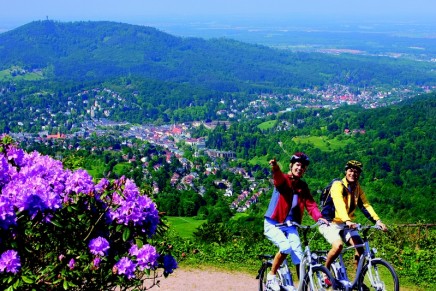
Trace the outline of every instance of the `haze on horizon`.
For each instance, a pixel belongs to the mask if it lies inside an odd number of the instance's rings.
[[[153,26],[158,28],[170,25],[188,25],[194,21],[213,22],[218,22],[222,24],[236,24],[242,21],[256,22],[260,24],[274,21],[298,24],[309,24],[318,22],[345,21],[361,22],[362,24],[374,22],[401,22],[412,24],[420,22],[435,23],[436,7],[436,1],[430,0],[313,0],[306,1],[286,0],[267,1],[263,0],[211,0],[207,1],[193,0],[161,0],[157,1],[145,0],[130,0],[126,1],[108,0],[42,0],[38,1],[26,0],[16,0],[12,1],[1,1],[0,6],[0,32],[12,29],[33,21],[49,19],[59,21],[94,21],[103,20]]]

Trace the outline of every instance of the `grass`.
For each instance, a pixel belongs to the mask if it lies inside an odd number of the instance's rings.
[[[164,217],[168,220],[169,225],[181,238],[188,239],[193,237],[193,234],[200,225],[206,222],[206,220],[200,220],[190,217],[183,217],[169,216]]]
[[[293,138],[293,141],[299,144],[308,144],[308,143],[312,144],[317,148],[321,150],[326,152],[335,150],[340,149],[344,147],[348,144],[352,142],[353,141],[349,139],[345,139],[339,140],[337,138],[333,139],[330,139],[325,136],[299,136]]]
[[[119,163],[114,166],[113,169],[114,173],[115,173],[120,176],[121,176],[125,173],[130,171],[132,169],[132,165],[126,162],[122,162],[124,163]]]
[[[268,166],[268,162],[269,162],[267,158],[265,157],[267,156],[257,157],[257,156],[253,158],[248,161],[251,165],[262,165],[267,167]]]
[[[11,76],[13,75],[11,73],[13,69],[20,69],[17,67],[12,67],[11,69],[7,69],[3,70],[0,71],[0,81],[22,80],[31,81],[39,80],[43,79],[43,78],[42,74],[33,72],[28,72],[22,75]]]
[[[89,161],[85,166],[86,171],[94,178],[103,178],[105,169],[105,165],[104,162],[98,159],[92,159],[92,161]]]
[[[260,130],[267,130],[273,127],[274,125],[277,121],[275,120],[269,120],[271,121],[266,121],[262,123],[257,126]]]

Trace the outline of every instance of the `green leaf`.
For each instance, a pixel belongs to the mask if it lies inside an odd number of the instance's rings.
[[[78,215],[78,217],[79,221],[81,221],[87,218],[87,214],[82,214]]]
[[[62,281],[64,279],[56,279],[58,280],[54,280],[53,283],[55,285],[56,285]]]
[[[65,279],[63,282],[63,286],[64,290],[67,290],[68,288],[68,283]]]
[[[136,246],[137,244],[138,248],[141,248],[143,245],[143,241],[140,239],[138,238],[134,241],[136,241]]]
[[[58,222],[55,220],[51,220],[50,222],[54,225],[58,227],[62,228],[62,225]]]
[[[21,278],[24,282],[28,284],[32,284],[34,282],[31,278],[24,276],[21,277]]]
[[[123,241],[127,241],[129,239],[131,231],[130,230],[127,226],[124,230],[122,238],[123,238]]]

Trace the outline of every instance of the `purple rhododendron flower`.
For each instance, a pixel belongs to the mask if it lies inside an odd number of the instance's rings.
[[[23,209],[28,211],[28,212],[30,216],[33,220],[38,213],[39,212],[43,213],[45,209],[47,209],[48,208],[41,198],[37,195],[31,195],[27,197],[26,201],[24,201],[24,205]]]
[[[131,256],[135,256],[136,258],[138,268],[142,271],[145,269],[148,269],[153,268],[157,266],[157,260],[159,256],[157,252],[156,253],[156,248],[148,244],[147,244],[138,249],[139,248],[135,245],[134,245],[130,248],[129,253]]]
[[[2,185],[6,184],[10,181],[11,171],[12,173],[12,168],[9,164],[6,158],[2,155],[0,155],[0,187],[1,189]]]
[[[73,270],[75,266],[76,263],[73,257],[70,261],[69,260],[68,267],[71,269],[69,270]]]
[[[105,190],[109,187],[110,183],[106,178],[102,178],[98,183],[98,184],[95,185],[95,189],[96,193],[101,194],[102,194],[104,190]]]
[[[90,252],[95,255],[98,255],[103,256],[106,254],[108,249],[110,248],[109,243],[105,238],[101,237],[97,237],[97,238],[91,240],[89,244]]]
[[[17,220],[16,215],[13,208],[13,205],[7,197],[1,196],[0,197],[0,228],[6,230],[12,225],[16,225]]]
[[[94,185],[93,178],[84,170],[71,171],[63,168],[62,162],[36,152],[27,153],[20,149],[6,136],[0,143],[1,150],[0,155],[0,232],[20,223],[17,218],[28,214],[33,221],[32,225],[38,224],[43,232],[46,225],[42,224],[54,219],[59,214],[55,212],[69,205],[68,214],[75,215],[78,209],[86,215],[90,212],[101,218],[100,214],[104,212],[108,223],[114,222],[125,225],[130,228],[135,227],[134,231],[141,230],[150,236],[155,233],[159,222],[159,217],[156,205],[148,196],[142,194],[134,181],[123,177],[112,182],[102,178],[98,184]],[[113,271],[130,279],[135,277],[135,271],[157,268],[158,262],[165,262],[166,272],[170,272],[178,266],[173,257],[165,258],[160,256],[152,245],[145,245],[140,248],[134,244],[129,251],[130,255],[126,253],[125,245],[116,251],[116,256],[123,257],[113,267]],[[112,262],[113,256],[106,258],[102,256],[112,255],[112,249],[107,239],[103,237],[94,237],[88,244],[91,258],[87,261],[86,266],[76,261],[71,254],[60,253],[53,259],[57,264],[61,263],[67,268],[85,272],[109,266],[105,262]],[[25,269],[24,262],[28,260],[22,257],[23,263],[22,267],[17,251],[9,250],[0,255],[0,272],[18,273],[20,269]],[[11,240],[21,235],[20,231],[32,224],[27,224],[14,229],[10,236]],[[102,226],[110,235],[118,230]],[[1,246],[8,246],[9,239],[0,242]],[[56,219],[59,224],[63,220]],[[88,197],[77,194],[86,194]],[[100,201],[101,196],[106,197]]]
[[[169,274],[173,273],[174,269],[175,269],[178,267],[177,262],[173,256],[169,255],[165,255],[163,259],[164,268],[164,272],[168,274]]]
[[[7,250],[1,255],[0,260],[0,272],[10,272],[14,274],[18,273],[19,270],[21,266],[20,259],[20,258],[15,250]]]
[[[10,182],[3,187],[1,195],[10,199],[12,204],[20,211],[27,210],[32,219],[39,213],[43,213],[46,209],[55,210],[62,207],[62,199],[61,195],[65,187],[63,186],[67,173],[63,170],[62,163],[46,156],[42,156],[36,151],[31,154],[24,154],[23,162],[19,172],[9,171],[10,175],[10,180],[15,182],[13,183]]]
[[[95,268],[98,269],[101,262],[101,258],[100,257],[96,257],[94,258],[92,263]]]
[[[146,226],[144,229],[149,236],[155,233],[159,220],[158,212],[155,204],[147,195],[141,195],[137,187],[133,181],[129,179],[125,179],[125,187],[122,196],[115,192],[113,195],[113,201],[115,201],[117,205],[116,209],[111,209],[109,214],[111,220],[115,220],[117,223],[127,225],[132,224],[136,226]]]
[[[76,193],[83,193],[88,194],[93,193],[94,189],[94,185],[92,180],[92,176],[90,176],[88,172],[82,169],[78,169],[70,176],[66,182],[66,192],[69,194]]]
[[[8,161],[9,160],[13,160],[16,165],[21,167],[23,165],[24,159],[24,151],[21,149],[16,148],[14,147],[10,147],[7,152]]]
[[[123,257],[117,262],[115,266],[117,269],[117,273],[121,275],[122,274],[123,274],[129,279],[133,278],[136,276],[134,274],[136,266],[135,265],[129,258],[125,257]]]

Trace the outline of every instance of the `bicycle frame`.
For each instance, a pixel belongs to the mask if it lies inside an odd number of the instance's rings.
[[[313,267],[321,265],[320,263],[313,264],[312,253],[311,255],[310,247],[306,244],[303,254],[303,258],[300,264],[299,272],[300,274],[300,278],[299,283],[297,289],[299,291],[303,290],[303,279],[307,273],[309,274],[309,278],[312,278],[313,272]],[[313,282],[312,280],[309,281],[310,285],[312,291],[314,289]]]
[[[299,291],[303,290],[303,279],[308,272],[310,280],[309,282],[312,290],[314,289],[314,285],[312,279],[313,272],[313,268],[322,265],[317,262],[313,259],[309,244],[309,241],[307,237],[309,231],[314,228],[318,226],[318,224],[314,224],[310,226],[303,226],[295,222],[289,221],[281,224],[277,224],[276,227],[291,226],[295,226],[302,230],[303,243],[304,247],[303,255],[302,259],[300,263],[299,272],[299,283],[297,289]]]

